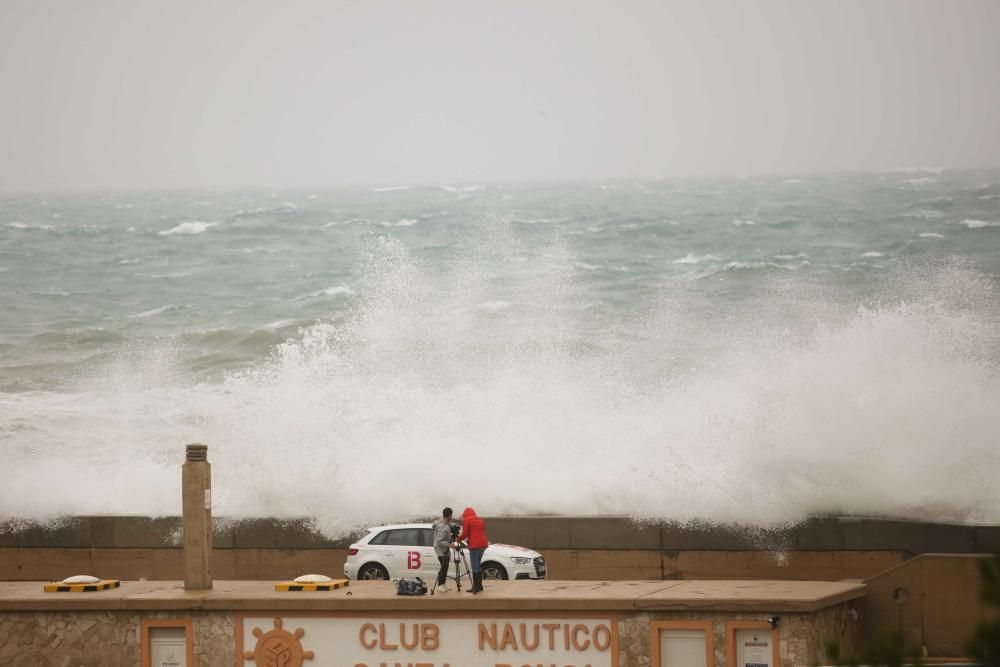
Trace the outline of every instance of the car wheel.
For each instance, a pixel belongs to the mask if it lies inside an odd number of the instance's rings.
[[[508,575],[503,565],[493,562],[482,563],[481,569],[484,580],[504,580],[508,579]]]
[[[385,580],[389,579],[387,570],[382,566],[376,563],[367,563],[359,570],[358,579],[361,580]]]

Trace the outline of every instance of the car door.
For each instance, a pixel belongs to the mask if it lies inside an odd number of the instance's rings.
[[[386,554],[391,552],[396,548],[386,546],[386,541],[393,530],[387,529],[376,532],[367,542],[358,545],[359,553],[355,556],[359,568],[369,562],[374,562],[380,564],[385,567],[388,575],[391,579],[392,574],[389,562],[387,561]],[[360,570],[357,576],[362,577]]]
[[[436,578],[440,568],[440,564],[434,548],[433,532],[433,528],[420,528],[421,541],[421,545],[419,549],[421,555],[422,567],[422,577],[427,581],[431,581]]]
[[[423,559],[420,550],[420,528],[400,528],[391,530],[384,543],[385,547],[383,553],[391,578],[411,578],[417,576],[422,576]]]

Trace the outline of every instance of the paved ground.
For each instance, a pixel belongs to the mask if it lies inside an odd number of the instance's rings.
[[[273,581],[217,581],[211,591],[185,591],[180,581],[151,581],[123,582],[119,589],[91,593],[43,593],[43,582],[0,582],[0,610],[168,610],[191,609],[222,610],[303,610],[358,611],[569,610],[608,611],[641,610],[731,610],[790,612],[805,612],[863,596],[866,586],[857,582],[729,580],[725,581],[568,581],[549,580],[540,582],[506,581],[488,583],[484,593],[475,596],[465,592],[411,597],[396,596],[392,584],[385,582],[352,582],[348,588],[326,592],[275,592]]]

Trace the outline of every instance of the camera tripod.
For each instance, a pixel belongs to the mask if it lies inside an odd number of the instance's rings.
[[[461,580],[463,576],[468,577],[472,582],[472,575],[470,566],[465,553],[466,546],[462,543],[458,543],[458,547],[451,547],[453,552],[453,561],[455,565],[455,575],[448,575],[447,579],[454,579],[456,583],[456,590],[461,593]],[[431,595],[435,594],[439,579],[436,576],[434,585],[430,591]],[[462,572],[462,565],[464,565],[465,573]]]

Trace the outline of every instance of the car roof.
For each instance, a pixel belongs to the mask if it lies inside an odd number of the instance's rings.
[[[409,524],[395,524],[370,527],[369,532],[393,529],[405,529],[416,528],[423,529],[432,527],[432,523],[413,523]]]

